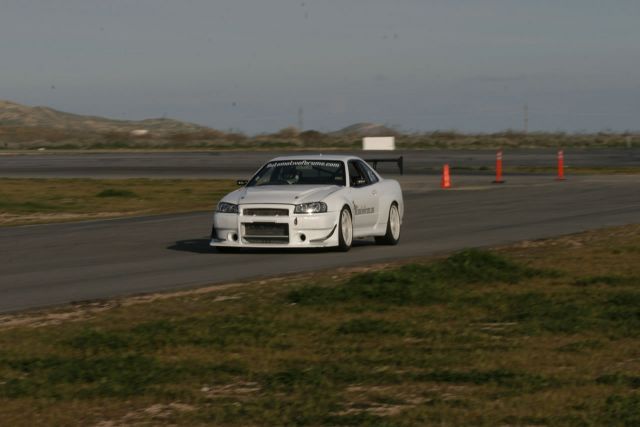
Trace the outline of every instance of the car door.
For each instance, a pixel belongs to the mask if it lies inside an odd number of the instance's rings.
[[[378,200],[377,187],[371,178],[370,174],[367,172],[366,167],[361,161],[353,160],[348,162],[350,192],[354,206],[353,218],[354,228],[361,232],[370,229],[376,224],[378,216]]]
[[[367,176],[368,177],[370,190],[373,197],[372,203],[375,211],[374,213],[373,226],[377,225],[384,217],[384,223],[386,227],[386,221],[387,213],[382,211],[383,207],[380,202],[381,198],[380,190],[380,179],[378,175],[374,172],[372,168],[368,163],[361,161],[357,161],[357,163]]]

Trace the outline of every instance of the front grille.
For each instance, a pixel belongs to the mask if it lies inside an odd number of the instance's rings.
[[[289,209],[265,208],[248,208],[243,210],[243,214],[246,216],[289,216]]]
[[[244,223],[243,226],[244,230],[244,234],[243,238],[250,243],[289,243],[289,229],[288,224],[270,223]]]
[[[289,241],[288,237],[284,238],[274,237],[253,237],[245,236],[244,240],[249,243],[266,244],[285,244],[289,242]]]

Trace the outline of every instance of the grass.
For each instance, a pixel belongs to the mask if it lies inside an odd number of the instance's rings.
[[[640,167],[624,166],[604,166],[600,167],[594,166],[565,166],[564,171],[566,175],[633,175],[640,174]],[[535,166],[524,166],[510,166],[503,168],[503,172],[506,178],[510,174],[548,174],[555,175],[557,172],[557,167]],[[492,166],[453,166],[450,171],[455,172],[466,173],[481,172],[487,174],[494,174],[496,169]],[[441,168],[432,167],[423,169],[437,174],[441,172]]]
[[[404,264],[294,276],[204,292],[187,292],[150,301],[102,303],[99,310],[91,311],[91,305],[58,309],[54,315],[26,314],[4,317],[23,321],[21,325],[0,327],[0,418],[9,425],[83,425],[101,423],[247,426],[252,425],[354,425],[379,426],[448,425],[501,425],[638,426],[640,410],[640,252],[640,226],[628,226],[515,245],[491,251],[467,250],[442,258]],[[80,309],[83,320],[58,320]]]
[[[576,166],[574,167],[565,167],[565,173],[580,175],[597,175],[610,174],[615,175],[636,174],[640,174],[640,167],[620,166],[610,167],[604,166],[600,167],[590,166]],[[511,173],[555,173],[558,169],[554,167],[526,166],[506,167],[504,171],[506,174]]]
[[[0,178],[0,225],[16,225],[63,221],[151,214],[169,213],[213,209],[218,198],[237,187],[230,180],[179,180],[157,179],[19,179]]]
[[[288,297],[292,303],[307,305],[327,305],[348,302],[376,302],[386,305],[392,304],[405,305],[426,305],[449,301],[453,296],[452,284],[476,284],[496,282],[515,284],[526,278],[553,275],[558,273],[530,269],[513,263],[492,253],[475,250],[467,250],[456,254],[439,263],[426,265],[409,265],[390,271],[367,273],[353,277],[342,286],[335,287],[307,286],[291,292]]]

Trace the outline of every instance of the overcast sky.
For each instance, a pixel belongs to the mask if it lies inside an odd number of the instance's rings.
[[[522,128],[524,103],[529,105],[531,130],[601,131],[640,130],[640,0],[297,0],[2,0],[0,4],[0,98],[33,105],[44,105],[71,112],[129,119],[169,116],[226,130],[232,128],[250,133],[267,132],[297,123],[298,107],[303,108],[305,129],[332,130],[360,121],[382,122],[406,130],[452,129],[484,132]]]

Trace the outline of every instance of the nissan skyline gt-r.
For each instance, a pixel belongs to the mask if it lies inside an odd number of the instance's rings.
[[[275,158],[267,163],[248,181],[237,181],[243,187],[225,196],[218,204],[214,215],[210,245],[221,251],[245,248],[305,248],[334,247],[343,251],[349,250],[355,238],[374,237],[378,244],[394,245],[398,243],[404,210],[402,191],[398,181],[383,178],[361,158],[350,156],[303,155]]]

